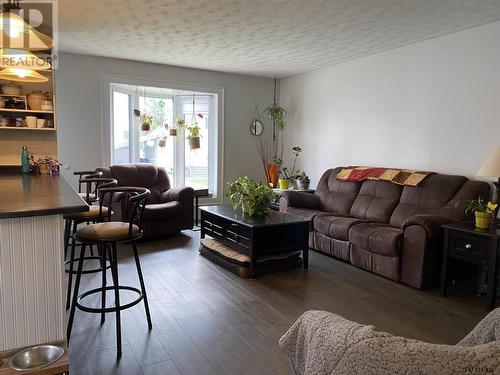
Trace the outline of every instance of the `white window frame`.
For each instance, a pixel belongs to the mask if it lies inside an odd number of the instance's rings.
[[[209,198],[200,199],[200,205],[223,204],[224,162],[224,88],[220,87],[197,85],[182,84],[173,82],[155,80],[111,74],[104,74],[102,77],[102,101],[103,105],[102,110],[103,117],[101,122],[103,123],[101,136],[103,153],[102,158],[106,165],[110,165],[113,150],[112,129],[113,118],[112,99],[112,84],[123,84],[135,86],[142,86],[173,89],[214,94],[211,111],[214,115],[209,117],[209,121],[213,121],[217,126],[209,126],[213,142],[209,143],[209,149],[208,151],[209,159],[208,163],[209,175],[214,177],[209,179],[210,183],[209,189],[213,196]],[[174,152],[174,159],[175,167],[182,171],[182,178],[184,175],[184,152],[179,152],[182,156],[182,160],[178,160]],[[137,119],[133,115],[129,126],[138,126]],[[175,101],[175,105],[180,105],[179,101]],[[131,103],[133,109],[135,103]],[[182,148],[186,146],[183,143]]]

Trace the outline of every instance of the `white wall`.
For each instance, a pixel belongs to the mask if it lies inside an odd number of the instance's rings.
[[[410,168],[473,176],[494,146],[500,145],[500,21],[491,24],[363,58],[311,72],[285,78],[281,82],[281,104],[288,109],[287,143],[301,145],[304,151],[299,166],[311,175],[313,186],[325,170],[331,167],[346,165],[365,165]]]
[[[58,137],[58,158],[63,163],[69,165],[69,169],[63,169],[63,173],[74,184],[75,180],[71,175],[74,170],[83,170],[103,165],[103,143],[101,139],[103,123],[103,77],[107,74],[121,75],[150,81],[154,80],[191,85],[220,87],[224,88],[224,181],[242,175],[262,180],[264,176],[258,156],[254,138],[249,132],[249,126],[256,104],[261,111],[272,101],[273,83],[271,79],[191,69],[123,60],[62,53],[59,57],[58,68],[56,72],[56,94]],[[266,126],[266,131],[270,132],[270,127]]]

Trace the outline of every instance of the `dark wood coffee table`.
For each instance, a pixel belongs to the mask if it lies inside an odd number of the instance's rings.
[[[308,251],[309,221],[300,217],[271,210],[266,216],[252,216],[244,215],[240,209],[234,209],[229,205],[209,206],[201,208],[201,239],[207,235],[222,242],[226,245],[249,256],[251,260],[251,275],[255,278],[257,271],[257,260],[260,256],[298,251],[302,251],[304,269],[308,269]]]

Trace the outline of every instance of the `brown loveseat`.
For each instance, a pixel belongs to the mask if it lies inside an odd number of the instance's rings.
[[[191,229],[193,226],[193,209],[194,191],[191,187],[177,188],[171,188],[168,176],[164,168],[158,167],[151,164],[122,164],[109,167],[103,167],[96,169],[103,172],[103,177],[108,177],[115,178],[118,182],[118,186],[134,186],[147,188],[151,191],[151,195],[145,208],[143,216],[144,232],[144,236],[151,237],[171,234],[186,229]],[[119,196],[115,196],[116,201],[113,205],[114,219],[122,221],[127,221],[127,211],[124,205],[125,200],[121,200]]]
[[[319,182],[315,194],[293,191],[284,192],[280,199],[280,210],[311,219],[310,248],[347,261],[354,265],[391,279],[419,288],[424,288],[436,285],[439,279],[442,250],[442,224],[470,218],[464,212],[462,201],[481,197],[488,198],[490,194],[490,188],[486,182],[470,181],[466,177],[440,174],[431,174],[423,180],[418,187],[398,185],[387,181],[376,181],[350,182],[340,181],[336,177],[342,168],[335,168],[325,172]]]

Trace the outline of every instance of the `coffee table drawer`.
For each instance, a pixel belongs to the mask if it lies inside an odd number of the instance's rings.
[[[449,250],[452,257],[475,262],[479,264],[487,264],[489,259],[489,255],[490,241],[487,239],[453,233],[450,237],[450,243]]]

